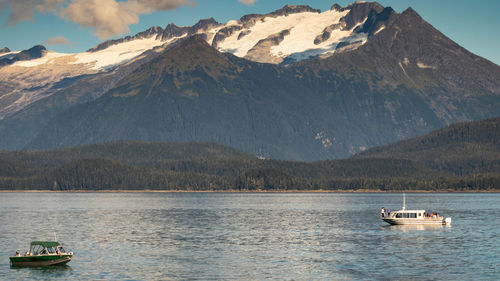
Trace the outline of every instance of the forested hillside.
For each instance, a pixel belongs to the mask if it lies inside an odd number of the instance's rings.
[[[264,159],[227,147],[212,143],[162,143],[130,141],[117,142],[45,151],[0,151],[0,189],[9,190],[186,190],[238,190],[245,191],[264,190],[271,191],[294,190],[356,190],[361,189],[389,191],[394,190],[490,190],[500,187],[500,173],[486,169],[489,173],[476,173],[465,176],[458,175],[451,170],[435,169],[426,165],[422,159],[399,159],[386,154],[368,156],[368,154],[348,159],[323,161],[310,163]]]
[[[420,137],[415,138],[389,145],[370,149],[356,156],[357,159],[376,158],[409,159],[420,163],[434,170],[448,172],[457,175],[471,175],[481,173],[500,173],[500,118],[493,118],[479,121],[459,123]]]

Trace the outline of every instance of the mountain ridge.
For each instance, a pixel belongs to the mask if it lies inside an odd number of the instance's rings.
[[[192,26],[179,27],[172,23],[163,28],[156,26],[131,36],[103,42],[83,53],[66,54],[47,51],[38,56],[27,60],[11,59],[18,56],[19,52],[0,53],[0,60],[5,64],[0,69],[0,120],[25,108],[36,101],[49,97],[54,94],[53,86],[65,79],[69,81],[82,75],[109,74],[117,67],[122,67],[132,61],[138,61],[154,52],[155,48],[165,48],[183,38],[198,34],[204,37],[207,42],[222,52],[228,52],[254,61],[287,64],[317,56],[328,56],[335,52],[348,51],[358,47],[366,41],[366,34],[350,30],[340,30],[337,23],[350,13],[346,6],[340,11],[319,11],[306,6],[297,6],[287,5],[280,9],[266,14],[254,14],[242,16],[239,20],[233,20],[223,24],[216,22],[213,18],[203,19]],[[265,45],[258,43],[277,33],[283,34],[283,40],[268,40]],[[315,34],[311,34],[311,27],[317,28],[314,32],[322,35],[323,40],[315,41]],[[372,5],[365,3],[348,6],[353,9],[359,6]],[[329,27],[328,33],[323,32],[323,28]],[[251,49],[253,54],[246,56]],[[346,45],[350,48],[339,48]],[[363,21],[362,17],[356,20]]]
[[[162,44],[142,55],[128,66],[120,65],[106,72],[99,72],[70,81],[64,88],[0,122],[0,132],[7,137],[0,139],[0,147],[19,148],[50,148],[116,140],[193,141],[210,141],[227,145],[269,158],[301,160],[310,161],[345,157],[368,148],[423,134],[459,121],[482,119],[499,115],[500,68],[486,60],[471,54],[427,23],[412,8],[400,13],[376,3],[358,3],[343,8],[333,5],[331,11],[320,13],[304,6],[286,6],[274,16],[254,15],[220,25],[212,19],[201,21],[190,32],[212,28],[187,38],[185,29],[170,24],[171,42],[164,44],[155,37],[155,32],[164,34],[165,30],[153,28],[143,34],[151,37],[122,42],[85,55],[90,56],[112,55],[111,50],[125,46],[138,48],[138,44]],[[330,44],[329,53],[301,52],[276,57],[274,51],[287,45],[294,32],[312,22],[318,23],[308,43],[315,48]],[[227,53],[222,52],[229,46],[243,41],[253,43]],[[271,64],[247,60],[250,50],[253,58],[278,59]],[[271,23],[275,28],[261,37],[253,36],[264,27]],[[347,37],[344,41],[330,41]],[[295,23],[294,29],[286,29]]]
[[[218,52],[207,44],[203,38],[196,36],[181,41],[148,64],[141,66],[109,92],[85,108],[71,109],[39,134],[28,147],[33,148],[53,148],[55,144],[69,146],[84,144],[90,141],[100,142],[123,139],[148,139],[158,141],[180,141],[197,140],[217,142],[257,154],[260,150],[265,157],[310,161],[335,157],[344,157],[361,150],[361,146],[369,147],[395,139],[417,135],[426,132],[430,124],[435,129],[445,126],[448,120],[440,117],[428,102],[425,89],[413,88],[414,82],[397,62],[392,64],[398,76],[393,80],[381,79],[362,63],[343,63],[345,58],[355,60],[364,59],[373,60],[373,54],[385,54],[384,61],[397,61],[398,57],[381,49],[370,51],[380,46],[374,43],[369,43],[358,50],[329,58],[306,61],[287,67],[251,62],[232,55]],[[408,113],[415,115],[414,120],[406,124],[399,124],[390,120],[407,118]],[[413,66],[420,76],[415,77],[425,81],[429,77],[425,69]],[[387,91],[387,82],[399,83]],[[464,113],[456,111],[453,118],[457,119]],[[277,116],[272,116],[270,107],[274,107]],[[373,105],[363,105],[365,100],[371,100]],[[494,113],[496,108],[493,103],[489,115]],[[337,107],[342,100],[347,107]],[[352,70],[337,69],[346,65]],[[486,109],[482,107],[477,109],[484,114]],[[286,128],[277,130],[277,134],[271,131],[276,128]],[[352,73],[353,77],[345,77],[346,73]],[[343,124],[336,120],[350,120]],[[315,109],[323,114],[311,113]],[[355,142],[360,148],[351,147]],[[83,116],[99,116],[98,119]],[[320,120],[328,116],[330,121]],[[393,30],[390,25],[386,32]],[[376,116],[372,121],[370,115]]]

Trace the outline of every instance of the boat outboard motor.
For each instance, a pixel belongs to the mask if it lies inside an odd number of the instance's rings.
[[[447,217],[445,220],[445,224],[448,225],[452,224],[451,223],[451,217]]]

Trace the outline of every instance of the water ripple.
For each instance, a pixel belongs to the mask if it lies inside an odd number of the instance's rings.
[[[2,193],[0,200],[0,231],[1,253],[5,262],[0,265],[0,279],[65,280],[252,280],[258,279],[301,280],[499,280],[498,258],[500,254],[498,243],[500,232],[500,194],[407,194],[408,204],[420,209],[436,210],[453,218],[453,226],[387,226],[377,216],[380,207],[399,209],[402,198],[397,194],[307,194],[169,193]],[[9,268],[7,257],[16,250],[25,250],[31,240],[51,239],[54,231],[67,246],[75,252],[74,260],[67,267],[41,268]]]

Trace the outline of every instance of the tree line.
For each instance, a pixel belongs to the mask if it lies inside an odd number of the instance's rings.
[[[49,151],[0,151],[0,189],[9,190],[187,190],[195,191],[212,190],[269,191],[298,190],[374,190],[389,191],[412,190],[455,190],[459,191],[499,189],[500,183],[500,172],[489,172],[460,175],[455,173],[433,169],[419,162],[406,159],[382,158],[353,158],[340,160],[320,161],[311,163],[274,160],[261,160],[251,155],[216,144],[192,143],[163,144],[143,142],[119,142],[99,145]]]

